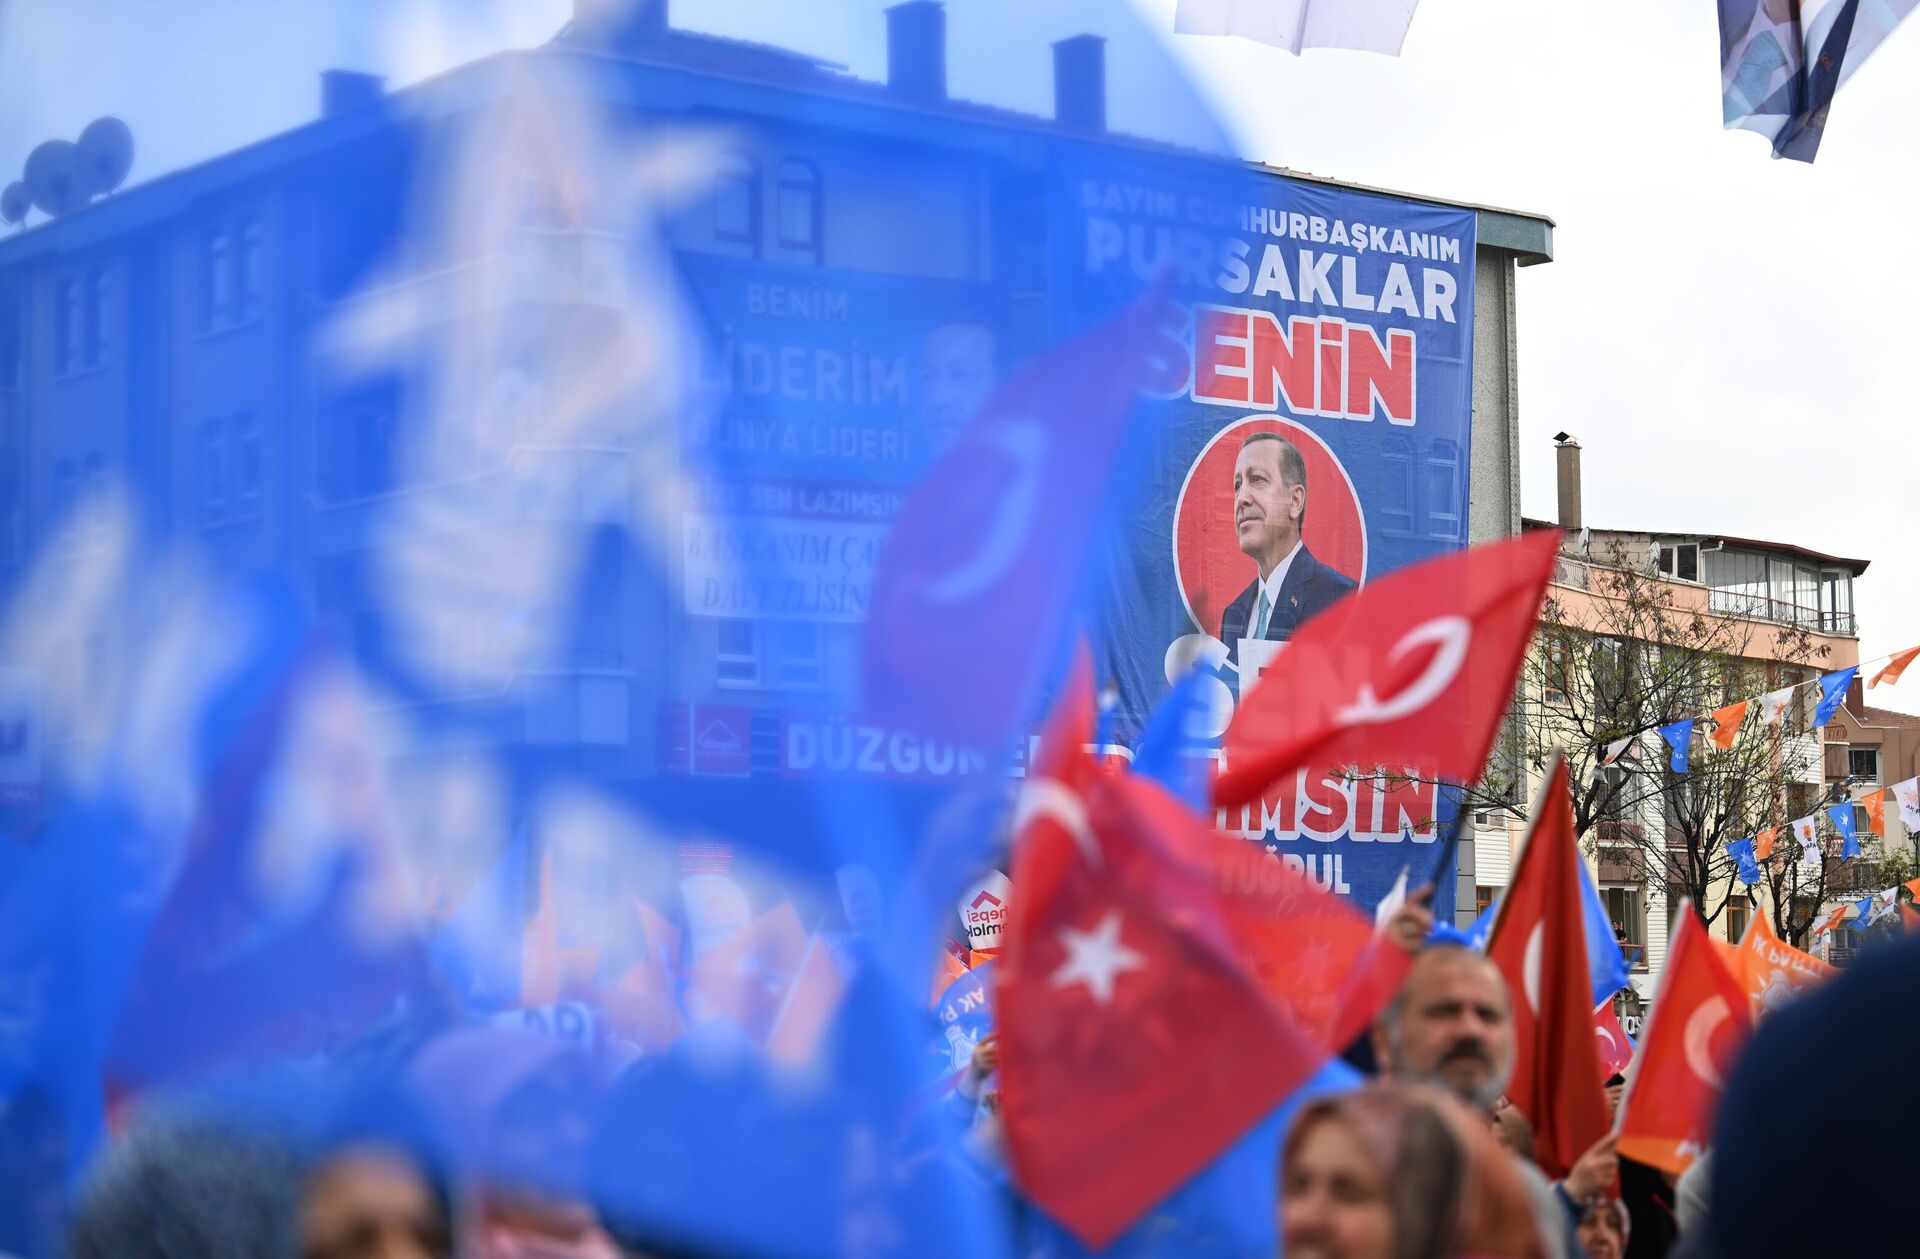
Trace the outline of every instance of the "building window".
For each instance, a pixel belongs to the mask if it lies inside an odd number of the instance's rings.
[[[1644,955],[1645,931],[1643,896],[1642,888],[1630,886],[1600,887],[1600,895],[1616,937],[1623,951],[1631,956],[1635,950],[1641,950],[1640,956],[1634,959],[1636,969],[1644,969],[1646,964]]]
[[[718,622],[717,681],[723,687],[750,687],[758,685],[760,678],[759,648],[756,622],[744,619],[725,619]]]
[[[108,322],[108,280],[104,269],[94,268],[84,273],[64,277],[55,283],[55,363],[59,374],[71,374],[101,366],[106,358]]]
[[[328,503],[343,503],[389,492],[397,486],[400,463],[402,395],[397,381],[385,380],[328,401],[323,411],[327,419],[316,436],[316,479],[319,496]]]
[[[1711,589],[1709,600],[1710,610],[1739,616],[1766,617],[1770,615],[1766,557],[1750,552],[1720,550],[1708,552],[1705,557],[1705,570]]]
[[[1698,543],[1682,543],[1678,544],[1662,544],[1659,548],[1658,567],[1661,575],[1683,581],[1696,582],[1700,580],[1700,570],[1699,565],[1700,551]]]
[[[77,490],[80,528],[90,531],[103,524],[106,501],[106,462],[102,451],[89,451],[81,461],[79,483]]]
[[[1726,911],[1727,939],[1733,942],[1739,942],[1744,935],[1751,915],[1750,905],[1736,901],[1728,904]]]
[[[226,229],[222,227],[205,232],[200,241],[200,324],[202,331],[210,331],[227,326],[234,319],[231,304],[233,268],[232,241]]]
[[[1550,630],[1545,637],[1544,648],[1543,689],[1547,702],[1563,704],[1568,701],[1570,694],[1571,656],[1571,644],[1564,633]]]
[[[1848,752],[1848,773],[1856,782],[1875,783],[1880,780],[1879,747],[1850,748]]]
[[[18,300],[13,293],[0,293],[0,391],[19,390],[23,385],[25,352],[24,325]]]
[[[1483,914],[1492,906],[1500,891],[1498,887],[1487,885],[1476,885],[1476,916]]]
[[[200,330],[215,331],[258,319],[263,306],[263,227],[258,217],[248,216],[219,224],[202,233],[200,244]]]
[[[1394,533],[1411,533],[1413,525],[1413,450],[1410,440],[1391,433],[1382,443],[1379,464],[1382,476],[1379,504],[1381,524],[1386,531]]]
[[[78,277],[66,277],[55,283],[55,359],[57,373],[66,374],[78,371],[81,367],[80,353],[84,338],[84,322],[81,306]]]
[[[721,157],[715,193],[715,235],[718,240],[746,246],[749,256],[757,256],[759,240],[758,166],[752,159],[738,152],[730,152]]]
[[[1459,456],[1457,443],[1437,439],[1429,449],[1424,468],[1425,500],[1428,537],[1457,541],[1462,538],[1459,493]]]
[[[783,688],[817,688],[823,684],[824,673],[821,626],[811,622],[774,622],[769,625],[776,684]]]
[[[1800,687],[1790,698],[1783,712],[1782,721],[1783,731],[1790,736],[1802,736],[1808,734],[1814,703],[1809,691],[1818,688],[1809,688],[1802,685],[1807,679],[1806,672],[1798,667],[1784,666],[1779,670],[1777,687],[1795,686]]]
[[[232,305],[234,319],[244,322],[258,318],[262,308],[263,279],[262,274],[263,244],[262,225],[257,217],[247,216],[239,219],[235,233],[233,276],[234,291]]]
[[[819,172],[810,162],[789,160],[779,166],[776,188],[776,214],[779,245],[784,252],[801,260],[816,263],[821,262],[821,190]]]
[[[235,519],[258,516],[262,473],[261,439],[252,412],[241,412],[232,417],[227,446],[231,462],[230,480]]]
[[[227,485],[222,424],[218,419],[208,419],[201,424],[199,435],[199,455],[201,518],[204,525],[212,525],[224,522],[227,514]]]
[[[50,505],[53,525],[56,530],[65,530],[73,527],[75,510],[78,498],[78,469],[71,458],[61,458],[55,461]]]

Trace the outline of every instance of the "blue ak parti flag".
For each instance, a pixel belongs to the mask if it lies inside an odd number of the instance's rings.
[[[1671,747],[1670,768],[1677,773],[1687,773],[1689,768],[1690,750],[1695,720],[1690,717],[1659,727],[1659,735]]]
[[[1859,670],[1856,665],[1822,675],[1819,681],[1821,696],[1815,712],[1813,724],[1817,727],[1825,726],[1832,718],[1844,700],[1850,685]]]
[[[1827,812],[1836,830],[1843,839],[1842,861],[1849,860],[1858,855],[1860,848],[1854,821],[1853,806],[1850,802],[1842,802],[1828,807]]]
[[[1160,783],[1174,796],[1197,811],[1207,808],[1213,763],[1208,753],[1217,742],[1198,733],[1207,714],[1210,689],[1221,685],[1210,669],[1198,664],[1176,680],[1149,717],[1136,749],[1132,772]]]
[[[1729,842],[1728,851],[1736,860],[1739,877],[1750,886],[1760,881],[1761,873],[1755,854],[1755,846],[1752,837]]]
[[[1583,861],[1578,866],[1582,886],[1583,922],[1593,1003],[1596,1007],[1628,985],[1630,968],[1604,903]],[[1484,950],[1501,902],[1497,898],[1464,933],[1450,926],[1437,924],[1432,938]]]

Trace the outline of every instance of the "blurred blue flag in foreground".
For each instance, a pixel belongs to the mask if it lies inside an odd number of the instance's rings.
[[[1724,125],[1754,131],[1768,138],[1776,156],[1811,163],[1815,159],[1835,94],[1915,7],[1913,0],[1719,0]]]
[[[177,1096],[225,1086],[229,1120],[267,1130],[352,1080],[419,1108],[419,1155],[483,1204],[501,1184],[590,1205],[629,1241],[748,1254],[995,1254],[1011,1233],[949,1146],[921,1147],[928,979],[961,889],[994,865],[1023,744],[1073,640],[1097,618],[1093,551],[1125,515],[1148,324],[1166,347],[1168,283],[1206,284],[1189,238],[1139,226],[1087,276],[1088,187],[1219,216],[1238,169],[1194,87],[1125,6],[746,1],[680,6],[576,0],[570,22],[458,66],[387,65],[393,81],[327,66],[297,33],[253,47],[182,16],[140,58],[162,64],[209,45],[287,82],[328,71],[317,117],[237,93],[222,109],[273,121],[197,166],[126,172],[115,131],[38,159],[25,228],[0,239],[0,366],[32,376],[23,422],[52,460],[16,548],[0,553],[0,694],[28,693],[35,777],[0,800],[10,850],[0,869],[0,1114],[53,1133],[32,1193],[69,1191],[112,1130]],[[407,28],[378,26],[320,42],[378,50]],[[165,132],[160,118],[131,117],[135,140]]]

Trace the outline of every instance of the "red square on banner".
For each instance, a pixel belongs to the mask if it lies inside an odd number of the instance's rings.
[[[752,708],[742,705],[694,704],[689,706],[689,767],[691,773],[699,775],[746,776],[751,772],[751,736]]]

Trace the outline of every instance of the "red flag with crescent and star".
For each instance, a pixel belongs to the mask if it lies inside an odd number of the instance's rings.
[[[1752,1027],[1748,998],[1691,908],[1684,904],[1672,941],[1637,1062],[1621,1104],[1619,1154],[1677,1174],[1691,1165],[1711,1142],[1711,1121],[1725,1078]]]
[[[1222,847],[1236,845],[1154,781],[1099,771],[1087,751],[1093,690],[1084,667],[1059,701],[1036,771],[1025,784],[1016,814],[1013,880],[1022,892],[1013,903],[995,996],[1001,1045],[1001,1104],[1012,1171],[1022,1193],[1094,1251],[1102,1249],[1272,1111],[1330,1057],[1325,1030],[1355,1008],[1371,1018],[1373,998],[1352,999],[1375,971],[1358,963],[1372,937],[1369,925],[1298,871],[1267,858],[1266,914],[1250,928],[1239,895],[1222,888]],[[1250,960],[1282,914],[1311,919],[1341,912],[1361,924],[1358,933],[1323,931],[1328,973],[1349,976],[1347,991],[1321,1009],[1301,993],[1271,991]]]
[[[1633,1047],[1614,1009],[1612,1002],[1608,1001],[1594,1012],[1595,1037],[1602,1082],[1617,1074],[1623,1073],[1632,1061]]]
[[[1581,1154],[1606,1134],[1609,1122],[1596,1038],[1569,779],[1564,757],[1556,751],[1550,761],[1511,880],[1490,933],[1486,953],[1506,978],[1516,1043],[1508,1097],[1534,1124],[1537,1163],[1551,1176],[1564,1176]]]
[[[1546,586],[1554,570],[1560,539],[1558,530],[1539,530],[1511,540],[1485,544],[1398,570],[1345,597],[1305,624],[1251,688],[1242,679],[1243,700],[1224,737],[1225,766],[1215,785],[1214,800],[1225,809],[1244,805],[1281,776],[1304,766],[1393,765],[1464,782],[1477,780],[1509,702]]]

